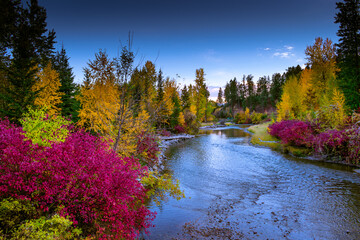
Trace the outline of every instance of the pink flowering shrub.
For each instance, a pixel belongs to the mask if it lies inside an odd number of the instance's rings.
[[[328,154],[340,154],[342,155],[345,151],[346,153],[346,147],[348,140],[347,136],[346,136],[344,131],[340,131],[335,129],[331,130],[327,130],[326,132],[322,132],[319,134],[315,135],[312,139],[312,145],[314,150],[319,153]]]
[[[298,146],[307,146],[307,147],[311,146],[311,142],[313,135],[314,132],[310,124],[310,123],[297,120],[284,120],[286,121],[277,122],[269,126],[269,131],[270,135],[277,137],[282,140],[283,143]]]
[[[174,127],[174,132],[177,133],[185,133],[186,132],[185,128],[179,125],[178,125]]]
[[[137,156],[143,163],[151,167],[158,163],[158,156],[157,156],[160,150],[159,145],[154,135],[149,133],[143,132],[141,134],[137,136],[138,139],[136,148]]]
[[[353,127],[346,130],[345,129],[345,133],[348,139],[347,150],[347,154],[346,158],[348,162],[348,163],[359,164],[360,160],[360,127],[359,127],[356,125],[353,126]]]
[[[0,124],[0,199],[10,198],[29,200],[35,202],[44,215],[57,213],[63,216],[69,216],[76,226],[81,228],[85,236],[91,235],[97,238],[112,238],[131,239],[136,237],[140,230],[148,228],[154,216],[143,204],[146,197],[146,191],[139,181],[144,171],[135,158],[122,158],[112,151],[104,140],[81,131],[71,133],[64,142],[53,144],[51,148],[32,144],[31,140],[25,139],[22,128],[12,125],[4,119]]]
[[[158,134],[162,136],[169,137],[171,136],[171,133],[169,131],[165,130],[161,130],[157,132],[159,133]]]
[[[273,136],[280,138],[283,143],[287,143],[298,146],[312,147],[315,152],[322,154],[326,154],[340,156],[343,160],[353,164],[360,164],[360,126],[360,121],[357,120],[356,116],[351,118],[347,124],[347,128],[342,130],[332,129],[324,131],[317,121],[313,122],[310,126],[310,123],[297,120],[287,120],[275,123],[269,126],[269,133]]]

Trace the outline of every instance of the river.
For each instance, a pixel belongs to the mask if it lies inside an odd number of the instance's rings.
[[[179,201],[170,199],[159,207],[151,205],[151,209],[157,212],[157,216],[153,223],[155,227],[150,229],[150,234],[146,239],[307,239],[360,239],[360,175],[354,172],[351,167],[296,158],[273,151],[267,148],[252,146],[249,142],[251,135],[239,127],[230,127],[221,129],[202,131],[200,136],[169,148],[167,152],[166,168],[173,173],[174,178],[179,179],[181,189],[185,191],[186,198]]]

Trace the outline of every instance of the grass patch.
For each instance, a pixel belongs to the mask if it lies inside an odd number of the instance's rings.
[[[290,146],[286,146],[286,149],[285,150],[295,156],[299,157],[303,157],[307,156],[312,152],[311,149],[302,147]]]
[[[268,133],[267,129],[271,122],[265,122],[267,123],[257,124],[259,125],[254,125],[248,128],[249,131],[253,133],[253,135],[250,142],[255,145],[257,145],[269,147],[276,150],[280,150],[284,147],[283,146],[278,139],[272,136]]]
[[[253,135],[250,142],[255,145],[258,145],[272,148],[274,150],[280,151],[286,153],[290,153],[295,156],[300,157],[308,156],[311,152],[311,149],[307,148],[292,146],[282,144],[280,140],[270,135],[267,130],[269,125],[272,123],[270,122],[265,122],[267,123],[257,124],[259,125],[254,125],[248,128],[248,132],[249,131],[253,133]]]
[[[201,125],[201,127],[211,126],[217,123],[214,122],[202,122]]]

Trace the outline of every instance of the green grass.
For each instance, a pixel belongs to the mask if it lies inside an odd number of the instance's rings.
[[[201,127],[210,126],[214,125],[216,123],[214,122],[202,122],[201,125]]]
[[[311,153],[311,149],[286,145],[282,144],[280,140],[272,136],[268,133],[268,126],[272,123],[270,122],[265,122],[267,123],[257,124],[259,125],[254,125],[248,128],[249,131],[253,133],[253,135],[250,142],[255,145],[270,147],[271,149],[287,153],[291,153],[295,156],[302,157],[309,155]]]

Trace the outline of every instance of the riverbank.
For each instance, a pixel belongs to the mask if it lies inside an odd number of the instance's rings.
[[[311,149],[303,147],[298,147],[284,144],[280,142],[282,141],[272,136],[268,133],[268,126],[271,125],[271,122],[262,123],[248,128],[248,131],[252,133],[253,135],[250,141],[251,144],[261,146],[268,147],[276,151],[278,151],[292,155],[292,156],[304,158],[310,160],[320,161],[334,163],[356,167],[360,167],[360,166],[352,164],[342,161],[337,157],[330,157],[326,155],[318,155],[320,154],[315,155]],[[360,173],[360,171],[356,172]]]
[[[283,152],[284,153],[288,153],[297,157],[310,157],[311,151],[311,149],[298,147],[282,144],[280,140],[272,136],[268,133],[268,126],[271,125],[271,122],[267,122],[265,123],[258,124],[250,127],[248,129],[249,132],[253,133],[253,135],[250,141],[252,144],[267,147],[269,147],[274,150]],[[314,156],[311,157],[314,158]]]
[[[251,137],[245,129],[249,126],[238,126],[234,126],[205,131],[195,138],[171,147],[165,153],[170,158],[165,161],[167,171],[172,174],[173,179],[178,179],[181,184],[181,189],[187,197],[179,201],[170,198],[168,202],[163,202],[160,210],[155,204],[151,206],[151,210],[157,211],[157,216],[153,223],[156,227],[150,229],[150,235],[145,239],[310,239],[315,237],[319,239],[359,239],[360,193],[360,178],[348,166],[296,159],[287,154],[281,154],[266,147],[257,147],[248,143]]]
[[[160,142],[159,144],[160,152],[158,156],[159,161],[157,166],[156,166],[158,169],[159,170],[163,169],[163,161],[166,159],[165,152],[171,145],[176,144],[178,143],[195,137],[195,135],[185,134],[176,134],[178,135],[166,136],[159,136]]]
[[[220,121],[216,123],[215,122],[201,123],[201,125],[199,129],[201,130],[202,129],[204,130],[209,129],[213,129],[215,128],[226,127],[234,124],[231,122]]]

